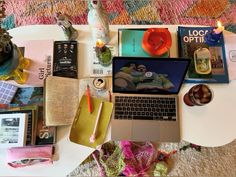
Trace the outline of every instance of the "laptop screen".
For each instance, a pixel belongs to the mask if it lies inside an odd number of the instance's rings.
[[[189,59],[171,58],[161,58],[127,57],[113,57],[113,72],[112,76],[113,86],[113,93],[133,93],[154,94],[177,94],[179,91],[188,68],[190,61]]]

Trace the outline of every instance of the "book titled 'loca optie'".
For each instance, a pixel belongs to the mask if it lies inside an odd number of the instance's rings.
[[[179,56],[185,58],[192,59],[186,76],[185,81],[191,83],[227,83],[229,82],[227,66],[226,60],[224,40],[223,33],[219,34],[220,35],[219,39],[216,43],[212,44],[207,44],[204,37],[208,33],[213,31],[214,27],[178,27],[178,40]]]

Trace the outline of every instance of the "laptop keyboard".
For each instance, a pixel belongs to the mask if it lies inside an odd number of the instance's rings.
[[[168,120],[175,121],[176,119],[176,105],[177,101],[176,98],[172,97],[154,97],[124,96],[116,96],[115,99],[115,119],[128,119],[149,120]]]

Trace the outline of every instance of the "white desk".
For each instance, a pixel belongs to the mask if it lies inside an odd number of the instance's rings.
[[[235,139],[236,135],[235,125],[236,125],[235,111],[236,99],[236,81],[234,81],[229,84],[210,84],[214,92],[214,99],[210,104],[200,107],[187,107],[182,101],[183,96],[189,89],[193,85],[189,84],[185,84],[180,91],[180,99],[181,125],[181,136],[183,140],[204,146],[214,147],[215,146],[221,146],[231,142]],[[70,126],[66,127],[62,127],[58,128],[56,152],[59,159],[52,165],[39,167],[35,166],[18,169],[13,169],[7,166],[5,162],[5,150],[0,150],[0,176],[65,176],[74,169],[88,156],[93,152],[93,149],[83,146],[75,144],[69,141],[69,134]],[[36,39],[45,39],[64,40],[64,35],[61,29],[56,25],[35,25],[31,26],[24,26],[10,30],[10,35],[17,39],[31,40]],[[79,45],[79,77],[89,76],[89,60],[92,54],[91,50],[93,50],[87,46],[91,41],[91,37],[90,28],[85,25],[76,25],[75,28],[79,30],[79,35],[78,39]],[[166,26],[148,25],[144,26],[118,25],[110,26],[111,34],[111,44],[117,46],[117,41],[118,37],[117,30],[118,28],[157,27],[168,27],[172,35],[172,39],[173,43],[170,52],[172,57],[177,57],[177,37],[176,32],[177,26],[173,25]]]

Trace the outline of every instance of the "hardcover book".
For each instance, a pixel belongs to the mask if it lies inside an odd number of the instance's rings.
[[[119,51],[118,55],[121,56],[128,56],[147,57],[153,57],[150,55],[147,52],[146,53],[142,47],[142,42],[144,34],[144,32],[148,29],[119,29],[118,32],[118,47]],[[170,52],[167,52],[161,56],[159,57],[167,58],[165,57],[169,57]]]
[[[1,114],[10,114],[23,113],[27,114],[28,118],[27,129],[26,141],[25,145],[34,145],[35,141],[34,143],[34,139],[35,123],[36,114],[35,110],[13,110],[9,109],[11,110],[4,111],[0,113]],[[17,109],[21,109],[19,108],[14,108]]]
[[[56,127],[52,126],[49,126],[51,127],[45,125],[43,106],[39,106],[38,109],[38,118],[36,128],[35,146],[36,145],[44,145],[55,144],[56,142],[56,134],[57,130]]]
[[[25,145],[28,146],[35,145],[35,133],[37,121],[38,110],[38,106],[36,105],[30,105],[12,104],[8,104],[5,108],[1,108],[0,110],[0,114],[5,114],[22,113],[26,113],[28,118],[27,129],[26,141]]]
[[[28,119],[27,114],[23,113],[16,113],[12,114],[0,114],[0,146],[1,148],[16,147],[20,147],[24,146],[26,142],[27,124]]]
[[[53,49],[53,40],[15,40],[13,37],[13,41],[23,52],[24,57],[28,58],[31,60],[31,64],[28,70],[26,71],[30,74],[25,84],[25,87],[29,86],[30,88],[31,86],[38,87],[43,87],[43,82],[45,78],[49,75],[52,75],[52,69]],[[11,83],[17,84],[13,81],[7,81]],[[18,86],[22,87],[22,84]]]
[[[27,87],[23,88],[18,88],[18,89],[11,103],[11,104],[15,104],[16,106],[21,105],[33,105],[31,104],[43,105],[43,96],[44,88],[42,87]]]
[[[72,78],[77,78],[78,76],[78,70],[77,51],[77,41],[55,41],[54,44],[53,51],[54,49],[53,66],[53,76],[67,77]]]
[[[179,48],[179,56],[185,58],[191,59],[191,62],[188,71],[186,75],[185,81],[191,83],[228,83],[229,81],[227,66],[226,59],[224,42],[224,38],[222,32],[219,41],[215,44],[210,44],[212,45],[207,44],[204,38],[206,34],[214,29],[213,27],[178,27],[178,33],[177,31],[178,36]]]

